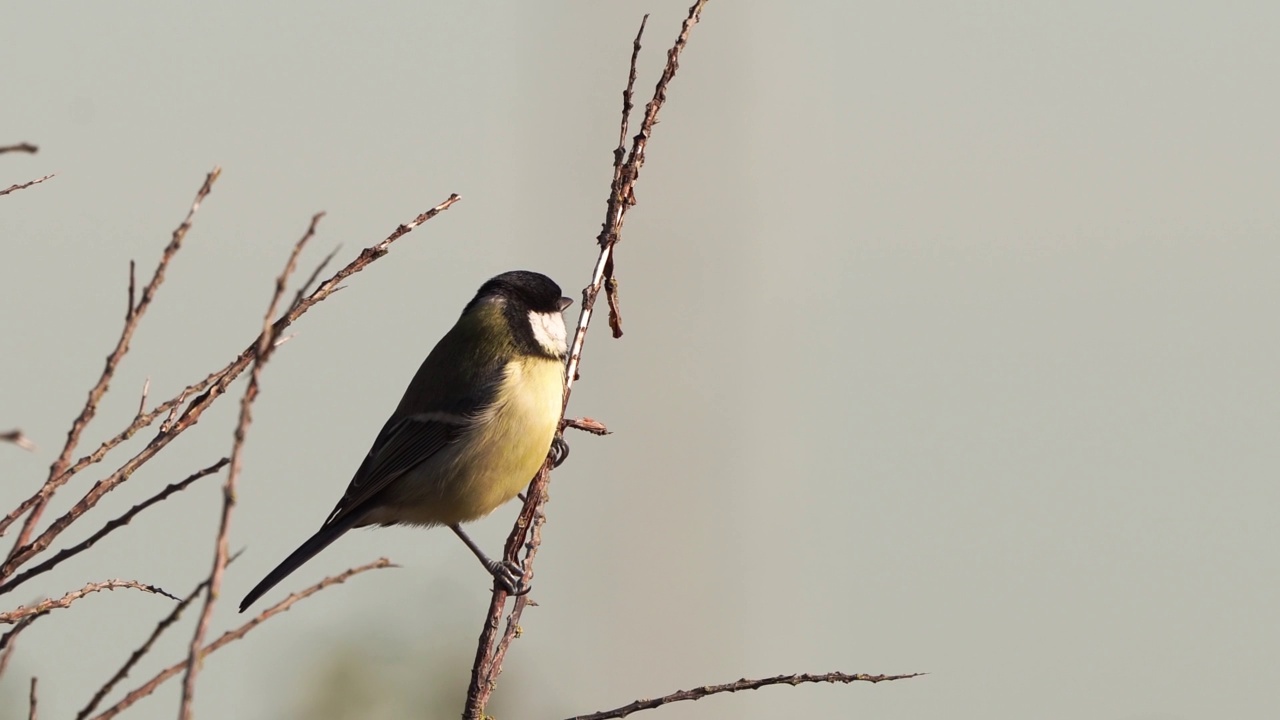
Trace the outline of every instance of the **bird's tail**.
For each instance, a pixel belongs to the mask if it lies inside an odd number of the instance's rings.
[[[239,610],[242,613],[259,598],[350,529],[356,525],[357,518],[354,514],[350,514],[335,524],[327,524],[307,540],[275,568],[248,593],[240,603]]]

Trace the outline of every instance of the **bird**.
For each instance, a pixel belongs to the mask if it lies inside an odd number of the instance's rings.
[[[557,465],[569,452],[559,433],[566,376],[567,336],[563,313],[573,302],[550,277],[536,272],[517,270],[496,275],[482,284],[450,330],[437,343],[416,372],[397,407],[382,428],[339,501],[318,530],[264,578],[241,600],[240,613],[350,529],[367,526],[447,526],[457,534],[496,580],[511,593],[527,592],[519,564],[492,561],[463,530],[460,524],[482,518],[517,495],[531,480],[550,453]]]

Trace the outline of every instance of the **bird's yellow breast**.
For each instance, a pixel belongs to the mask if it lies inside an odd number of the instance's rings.
[[[531,480],[547,456],[561,414],[564,382],[564,365],[556,359],[527,356],[513,360],[507,365],[495,402],[466,434],[437,454],[438,462],[426,462],[397,480],[376,520],[425,525],[461,523],[483,517],[518,494]]]

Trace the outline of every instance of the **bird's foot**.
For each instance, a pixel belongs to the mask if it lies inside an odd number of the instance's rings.
[[[550,455],[553,468],[557,468],[566,460],[569,455],[569,446],[561,434],[557,434],[554,438],[551,446]]]
[[[521,596],[530,592],[532,586],[524,581],[524,568],[521,563],[507,560],[502,562],[492,561],[487,567],[494,579],[496,585],[512,596]]]

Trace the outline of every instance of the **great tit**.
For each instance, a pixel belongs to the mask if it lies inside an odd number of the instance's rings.
[[[520,591],[521,569],[493,561],[464,533],[459,524],[483,517],[518,494],[532,479],[556,441],[559,455],[568,450],[557,437],[565,384],[566,334],[563,311],[573,303],[549,277],[532,271],[511,271],[484,282],[457,321],[425,359],[342,496],[319,530],[258,583],[240,603],[240,612],[350,529],[370,525],[449,526],[468,546],[489,572],[510,591]]]

